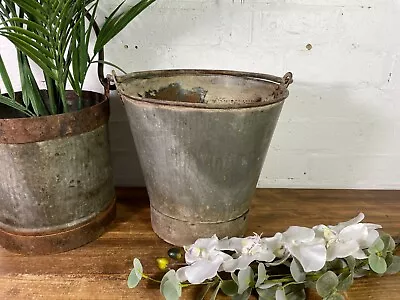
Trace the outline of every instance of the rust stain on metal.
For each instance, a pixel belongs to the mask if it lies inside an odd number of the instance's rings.
[[[105,96],[101,94],[92,92],[84,92],[83,96],[85,104],[89,106],[81,110],[63,114],[31,118],[22,118],[10,113],[8,118],[6,117],[0,118],[0,144],[16,144],[38,142],[63,137],[72,136],[91,131],[107,123],[109,116],[109,102]],[[76,95],[72,92],[68,92],[67,97],[69,103],[76,104]]]
[[[66,231],[56,232],[48,232],[37,234],[22,234],[19,232],[14,233],[6,231],[0,229],[0,240],[2,240],[2,247],[10,251],[31,255],[55,253],[63,252],[69,250],[79,247],[101,236],[105,231],[107,226],[115,219],[116,211],[116,202],[115,198],[106,209],[84,224],[81,224]]]
[[[207,94],[207,91],[200,87],[195,88],[188,90],[183,89],[179,83],[173,83],[165,87],[161,88],[158,90],[150,90],[145,92],[145,98],[162,100],[167,101],[185,102],[194,103],[204,103],[205,98]],[[141,95],[138,96],[142,97]]]
[[[118,92],[122,95],[149,194],[151,209],[152,226],[156,234],[166,241],[176,245],[183,245],[192,243],[198,238],[216,234],[220,237],[243,235],[246,231],[248,211],[271,139],[285,99],[289,93],[287,88],[292,81],[292,73],[287,73],[283,78],[264,74],[228,71],[206,70],[165,70],[134,73],[123,76],[114,76]],[[199,86],[208,93],[198,91]]]

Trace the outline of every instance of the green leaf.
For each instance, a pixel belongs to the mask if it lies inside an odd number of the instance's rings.
[[[353,283],[353,274],[349,272],[345,273],[343,273],[338,276],[339,282],[338,287],[337,285],[337,290],[342,291],[346,291],[350,288]]]
[[[29,100],[25,100],[32,105],[34,111],[37,116],[41,116],[48,115],[48,113],[44,103],[34,76],[30,67],[28,60],[26,56],[22,54],[21,59],[21,66],[23,74],[22,73],[24,85],[23,92],[25,93],[24,97],[25,97]]]
[[[233,272],[232,271],[231,276],[234,282],[238,285],[239,285],[238,276]]]
[[[382,274],[386,272],[387,268],[386,262],[384,258],[381,257],[374,253],[371,253],[368,259],[369,265],[372,271],[376,272],[374,273]]]
[[[38,1],[34,0],[13,0],[13,2],[23,9],[26,12],[30,14],[39,20],[44,20],[45,18],[45,16],[42,11],[42,7],[40,3]]]
[[[176,289],[176,293],[180,298],[182,291],[182,287],[176,276],[176,274],[175,270],[169,270],[163,277],[161,281],[160,288],[161,293],[163,293],[164,286],[163,288],[163,286],[169,282],[167,290],[169,293],[170,286],[172,286]]]
[[[335,293],[323,299],[324,300],[345,300],[345,299],[342,295],[338,293]]]
[[[343,259],[339,258],[337,258],[332,261],[327,262],[326,265],[329,271],[330,270],[338,270],[342,269],[346,267],[346,263]]]
[[[215,300],[221,287],[222,283],[222,281],[220,281],[215,289],[211,295],[210,300]]]
[[[35,33],[30,30],[25,29],[17,26],[9,26],[1,28],[0,27],[0,31],[7,33],[17,33],[15,36],[26,41],[32,41],[37,42],[39,43],[35,43],[36,46],[41,44],[45,47],[47,48],[51,47],[51,44],[46,39]],[[45,52],[46,55],[50,54],[51,56],[50,52]],[[28,39],[25,37],[28,37],[32,39]]]
[[[254,274],[252,268],[249,266],[244,269],[239,271],[238,276],[238,294],[241,294],[250,287],[254,284]]]
[[[0,95],[0,103],[4,104],[17,110],[27,115],[28,116],[32,116],[32,114],[23,106],[17,102],[10,98],[8,98],[2,95]]]
[[[118,66],[110,62],[103,60],[99,60],[95,61],[92,61],[92,63],[97,63],[102,64],[109,65],[117,69],[123,73],[123,74],[127,74],[127,72]]]
[[[306,274],[303,269],[301,265],[297,260],[294,257],[290,265],[290,271],[294,280],[297,282],[304,282],[306,278]]]
[[[356,260],[353,256],[349,256],[345,258],[345,260],[347,264],[349,269],[353,272],[356,266]]]
[[[31,58],[34,62],[38,64],[41,69],[52,78],[56,80],[57,80],[57,77],[51,68],[55,68],[55,67],[51,60],[49,59],[42,53],[37,49],[33,47],[27,43],[23,41],[16,39],[12,36],[7,36],[8,39],[16,45],[16,47],[20,50],[25,54]]]
[[[381,238],[384,244],[384,249],[381,251],[385,253],[388,252],[392,252],[395,248],[395,242],[393,238],[388,234],[383,232],[380,233],[380,238]]]
[[[368,251],[370,254],[380,252],[384,249],[385,246],[384,243],[381,238],[378,237],[374,242],[368,249]]]
[[[141,263],[139,259],[135,258],[134,259],[133,264],[136,275],[141,278],[143,274],[143,268]]]
[[[275,298],[276,288],[273,288],[269,289],[256,289],[257,292],[259,296],[259,300],[275,300]]]
[[[140,262],[137,258],[135,258],[133,263],[134,267],[131,271],[128,278],[128,282],[127,283],[129,288],[134,288],[137,286],[141,279],[142,278],[143,270],[142,266]]]
[[[317,280],[316,287],[318,294],[322,297],[326,297],[332,293],[338,285],[339,281],[337,276],[334,272],[330,271],[329,271],[324,274]]]
[[[286,294],[283,288],[278,288],[276,291],[275,298],[276,296],[276,300],[287,300],[286,295]]]
[[[49,31],[44,27],[40,24],[36,22],[34,22],[30,20],[25,19],[16,17],[14,17],[7,20],[12,23],[14,22],[21,25],[24,24],[28,25],[29,28],[32,29],[36,30],[46,35],[49,35]]]
[[[257,280],[255,285],[256,289],[258,287],[268,278],[266,274],[266,271],[264,263],[259,263],[258,266],[257,276]]]
[[[3,81],[5,87],[7,91],[8,95],[11,99],[15,100],[15,96],[13,87],[4,63],[1,54],[0,56],[0,77]]]
[[[97,54],[100,50],[102,48],[114,37],[130,23],[133,19],[154,2],[157,0],[142,0],[131,8],[125,12],[117,16],[110,16],[109,20],[103,26],[99,34],[99,36],[95,44],[94,51]],[[114,14],[119,8],[113,12]]]
[[[306,299],[305,286],[304,284],[291,284],[284,287],[284,288],[286,295],[287,300],[304,300]]]
[[[161,294],[164,296],[166,300],[175,300],[179,299],[180,295],[179,296],[178,291],[176,285],[172,282],[173,281],[167,280],[160,286]]]
[[[289,300],[306,300],[306,293],[304,287],[303,289],[291,292],[286,294],[286,299]]]
[[[221,289],[224,294],[228,296],[232,296],[236,294],[238,294],[238,286],[235,282],[234,280],[224,280],[221,285]]]
[[[232,300],[248,300],[250,297],[252,290],[252,288],[249,288],[246,290],[241,294],[234,295],[232,298]]]
[[[393,256],[392,261],[392,262],[389,266],[386,271],[386,274],[395,274],[400,272],[400,257],[398,256]]]

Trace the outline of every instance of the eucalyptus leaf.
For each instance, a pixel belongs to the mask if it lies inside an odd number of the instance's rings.
[[[345,272],[347,273],[343,273],[338,276],[339,282],[338,287],[337,285],[337,290],[342,291],[346,291],[350,288],[353,283],[353,274],[349,272]]]
[[[386,271],[386,274],[395,274],[400,272],[400,257],[398,256],[393,256],[392,261],[392,262],[389,266]]]
[[[233,271],[231,274],[231,277],[236,284],[239,285],[238,277]]]
[[[338,270],[342,269],[346,267],[346,261],[340,258],[337,258],[332,261],[327,262],[326,265],[328,269],[327,271],[330,270]]]
[[[276,288],[272,288],[270,289],[256,289],[257,292],[259,296],[259,300],[275,300]]]
[[[179,296],[181,296],[182,291],[182,287],[178,279],[177,279],[175,270],[171,269],[165,274],[164,275],[161,281],[160,287],[160,291],[162,292],[163,286],[166,282],[170,282],[175,288],[178,295]]]
[[[330,295],[336,288],[338,286],[339,282],[337,275],[333,272],[332,271],[328,271],[320,277],[317,281],[316,285],[316,289],[318,293],[321,297],[326,297]]]
[[[250,297],[252,290],[252,288],[249,288],[246,290],[241,294],[234,295],[232,298],[232,300],[248,300]]]
[[[254,274],[252,268],[249,266],[244,269],[239,271],[238,276],[238,294],[241,294],[250,287],[254,284]]]
[[[384,248],[383,251],[384,253],[388,252],[392,252],[395,248],[395,242],[392,237],[388,234],[383,232],[380,233],[380,238],[381,238],[384,244]]]
[[[388,268],[389,268],[389,267],[393,262],[394,255],[390,252],[388,253],[387,254],[385,258],[386,263]]]
[[[386,272],[387,268],[386,262],[384,258],[381,257],[374,253],[371,253],[368,259],[369,265],[372,271],[376,272],[374,273],[382,274]]]
[[[324,300],[345,300],[345,299],[341,294],[337,293],[333,293],[333,294],[323,299]]]
[[[293,259],[290,265],[290,271],[294,280],[297,282],[304,282],[306,278],[306,274],[303,269],[301,265],[298,261],[297,259],[293,258]]]
[[[305,284],[303,283],[301,284],[290,284],[286,286],[284,286],[284,288],[286,295],[287,300],[304,300],[306,299]]]
[[[286,299],[289,300],[306,300],[306,293],[304,288],[302,289],[297,291],[291,292],[286,294]]]
[[[278,288],[276,291],[276,292],[275,296],[276,300],[287,300],[286,294],[283,288]]]
[[[132,269],[128,277],[128,279],[127,284],[129,288],[135,288],[139,283],[142,277],[143,276],[137,276],[135,269]]]
[[[141,263],[139,259],[135,258],[134,257],[133,263],[134,269],[137,276],[141,278],[143,274],[143,268]]]
[[[221,289],[224,294],[228,296],[232,296],[236,294],[238,294],[238,286],[234,280],[223,280],[221,285]]]
[[[351,270],[349,271],[354,271],[354,270],[356,266],[356,260],[353,256],[349,256],[345,258],[345,260],[349,269]]]
[[[369,254],[381,252],[384,248],[385,246],[383,241],[379,236],[374,242],[368,249]]]
[[[167,280],[160,286],[161,294],[164,296],[166,300],[175,300],[179,299],[180,295],[179,296],[178,290],[175,284],[169,280]]]

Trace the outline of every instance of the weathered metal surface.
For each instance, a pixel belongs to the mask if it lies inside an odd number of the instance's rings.
[[[115,219],[116,213],[116,202],[114,199],[106,210],[100,212],[87,222],[68,229],[63,231],[56,231],[52,233],[24,234],[20,232],[14,233],[6,231],[0,230],[0,239],[2,242],[2,247],[10,251],[27,254],[42,254],[57,253],[80,247],[81,246],[100,237],[106,230],[107,226]]]
[[[0,113],[0,143],[16,144],[23,143],[29,143],[43,141],[63,137],[72,136],[91,131],[106,123],[109,117],[109,102],[105,100],[104,95],[91,92],[84,92],[83,96],[85,100],[84,105],[87,109],[76,111],[76,101],[72,100],[76,97],[72,92],[68,92],[67,98],[71,105],[71,112],[69,113],[50,116],[46,116],[38,118],[26,118],[15,112],[14,110],[8,109],[4,106],[1,106]],[[21,93],[17,93],[17,97],[21,97]]]
[[[245,233],[247,222],[246,217],[261,170],[284,100],[288,95],[287,87],[292,81],[290,72],[283,78],[259,74],[224,71],[174,70],[135,73],[115,78],[116,84],[124,102],[149,194],[151,204],[153,229],[163,239],[175,245],[191,244],[195,239],[216,234],[220,237],[229,236],[239,236]],[[161,98],[175,94],[178,101]],[[198,91],[197,97],[192,96]],[[188,100],[184,95],[190,95]]]
[[[88,107],[76,113],[46,117],[45,128],[58,128],[59,137],[46,135],[49,140],[21,143],[0,143],[0,243],[3,247],[25,253],[48,253],[68,250],[85,244],[98,237],[104,230],[104,226],[110,222],[114,214],[113,204],[115,199],[110,159],[108,131],[108,99],[92,107]],[[13,120],[18,128],[23,128],[27,120],[18,118]],[[101,95],[93,93],[88,95],[92,100],[101,99]],[[41,117],[29,119],[39,125]],[[88,119],[98,125],[88,125]],[[7,137],[12,135],[6,130]],[[96,116],[92,116],[95,110]]]

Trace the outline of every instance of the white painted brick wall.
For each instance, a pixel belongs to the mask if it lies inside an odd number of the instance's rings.
[[[290,87],[291,95],[284,107],[259,183],[260,187],[375,188],[400,189],[400,39],[396,31],[400,26],[400,0],[245,0],[243,5],[240,0],[170,0],[160,0],[145,12],[106,48],[106,58],[129,71],[170,68],[196,68],[229,69],[269,73],[282,76],[287,70],[294,73],[295,83]],[[111,137],[116,183],[120,185],[144,185],[123,108],[115,96],[112,106]],[[87,82],[87,89],[100,89],[94,74]],[[107,13],[117,2],[103,0],[102,10]],[[0,41],[0,52],[9,52],[9,45]],[[313,45],[311,50],[306,49],[307,44]]]

